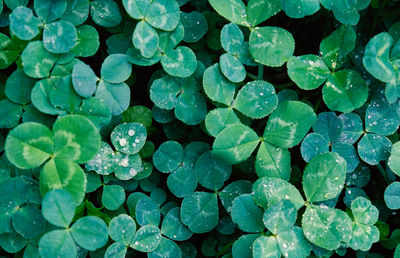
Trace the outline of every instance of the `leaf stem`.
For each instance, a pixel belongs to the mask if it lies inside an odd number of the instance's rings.
[[[214,256],[217,257],[218,257],[222,255],[233,245],[234,241],[233,241],[231,242],[230,242],[224,246],[223,246],[221,250],[217,252],[218,253]]]
[[[261,64],[259,64],[258,67],[258,77],[257,79],[259,80],[263,80],[264,66]]]
[[[258,79],[257,76],[249,72],[246,72],[247,76],[253,80],[257,80]]]
[[[384,178],[385,180],[388,184],[390,183],[387,176],[387,172],[385,171],[380,163],[379,162],[376,166],[377,168],[380,172]]]

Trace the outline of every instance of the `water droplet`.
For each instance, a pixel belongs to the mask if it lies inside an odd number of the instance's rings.
[[[135,135],[135,131],[131,129],[128,131],[128,135],[130,136],[134,136]]]
[[[126,139],[123,138],[119,140],[119,141],[120,146],[124,147],[122,146],[126,146],[127,142]]]

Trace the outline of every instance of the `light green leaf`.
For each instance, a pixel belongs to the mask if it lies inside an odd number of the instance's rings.
[[[71,113],[79,106],[81,101],[81,97],[77,95],[73,88],[71,77],[72,76],[68,75],[63,77],[57,77],[52,80],[53,84],[53,88],[51,90],[49,94],[50,103],[56,108],[59,108],[68,112]]]
[[[160,231],[156,226],[152,225],[146,225],[142,227],[135,233],[135,235],[134,239],[132,242],[130,246],[132,248],[141,252],[147,252],[147,253],[155,250],[159,244],[161,240],[161,235]]]
[[[296,221],[297,216],[297,212],[296,208],[289,200],[283,200],[271,206],[264,212],[263,217],[263,221],[266,228],[274,234],[279,234],[284,232],[288,230],[293,227],[293,226]]]
[[[375,133],[381,135],[390,135],[396,132],[399,126],[400,122],[400,118],[397,112],[397,105],[393,104],[389,104],[384,98],[383,100],[377,99],[373,99],[369,104],[366,111],[365,116],[365,128],[367,132]]]
[[[283,232],[276,238],[282,255],[285,257],[309,257],[311,249],[311,245],[304,236],[302,228],[295,226],[290,230]]]
[[[163,237],[161,237],[160,243],[156,249],[148,254],[148,258],[155,258],[162,257],[169,258],[182,257],[181,250],[179,246],[173,241],[167,238]]]
[[[151,58],[155,53],[158,47],[159,43],[159,37],[155,29],[146,22],[144,21],[140,21],[136,26],[133,35],[132,40],[135,47],[140,50],[141,55],[146,58]]]
[[[10,30],[19,38],[23,40],[32,40],[35,36],[39,34],[39,28],[40,20],[34,16],[32,10],[28,8],[23,6],[19,6],[13,10],[13,12],[9,15],[10,23]]]
[[[121,23],[122,18],[117,3],[112,0],[95,0],[91,2],[90,3],[90,13],[92,18],[95,23],[99,25],[107,28],[110,27],[114,27]]]
[[[231,212],[232,221],[237,224],[242,231],[251,233],[262,232],[264,228],[263,221],[263,210],[255,205],[252,199],[251,194],[244,194],[234,199],[232,207]]]
[[[101,77],[106,81],[112,83],[121,83],[129,78],[131,74],[132,70],[132,65],[128,62],[128,58],[127,55],[121,54],[112,54],[105,59],[101,67]],[[117,72],[114,71],[119,71]]]
[[[226,128],[231,126],[232,125],[239,124],[241,123],[239,119],[235,113],[232,108],[218,108],[213,110],[208,113],[205,119],[205,125],[207,130],[212,136],[216,137],[220,132]]]
[[[252,255],[254,258],[271,257],[277,258],[282,256],[281,255],[278,244],[276,238],[272,236],[271,237],[263,236],[258,237],[253,243],[252,248]]]
[[[332,152],[328,153],[320,154],[312,159],[307,165],[303,174],[303,187],[307,200],[311,202],[316,202],[328,200],[336,197],[342,191],[346,177],[347,165],[344,159],[336,153]],[[318,184],[314,183],[318,181]]]
[[[41,20],[46,22],[50,22],[55,20],[59,18],[63,15],[67,8],[67,0],[34,0],[33,6],[36,13]]]
[[[180,46],[175,49],[169,51],[164,55],[162,56],[161,61],[162,66],[165,71],[169,74],[175,77],[187,77],[193,74],[197,68],[197,60],[195,55],[193,51],[189,48],[185,46]]]
[[[73,239],[72,239],[71,235],[68,231],[64,230],[53,230],[43,235],[39,242],[39,253],[41,257],[59,257],[61,258],[76,257],[77,253],[77,249]]]
[[[257,234],[245,234],[241,236],[240,235],[239,239],[234,242],[232,248],[232,256],[235,258],[252,258],[252,250],[253,242],[261,235]]]
[[[159,226],[161,218],[160,211],[159,207],[157,205],[151,198],[147,197],[141,197],[136,204],[135,209],[135,217],[137,222],[140,226],[149,225]]]
[[[367,163],[371,165],[375,165],[384,160],[388,159],[389,157],[392,144],[389,139],[384,136],[373,134],[367,133],[360,140],[357,145],[358,152],[361,159]]]
[[[389,167],[395,174],[400,175],[400,142],[396,142],[396,143],[392,145],[392,147],[389,159],[388,160],[388,165]]]
[[[205,118],[207,114],[207,105],[205,97],[199,92],[191,92],[191,90],[186,90],[185,87],[182,87],[181,92],[177,98],[176,101],[175,115],[177,119],[189,125],[196,125],[202,122]]]
[[[90,120],[80,115],[68,115],[57,119],[53,127],[55,145],[54,146],[54,153],[56,157],[60,157],[75,161],[80,164],[91,160],[96,154],[100,148],[101,142],[101,137],[97,128]]]
[[[263,137],[265,141],[281,148],[290,148],[298,144],[304,137],[316,121],[316,115],[310,106],[301,102],[295,101],[287,101],[278,105],[271,115],[266,126]]]
[[[400,209],[400,182],[393,182],[387,187],[384,193],[384,200],[388,208],[393,210]]]
[[[318,155],[329,151],[329,142],[327,138],[318,133],[309,133],[304,139],[301,144],[300,151],[301,155],[304,160],[304,161],[308,162]]]
[[[391,49],[393,45],[393,38],[387,32],[382,32],[371,39],[366,46],[364,54],[363,61],[364,66],[369,73],[379,80],[383,82],[390,82],[394,77],[394,68],[389,56]]]
[[[207,20],[202,13],[201,13],[197,11],[194,11],[189,13],[181,12],[180,22],[181,22],[183,26],[185,31],[183,41],[190,43],[198,42],[207,32],[208,30],[208,25]]]
[[[242,1],[243,0],[210,0],[209,2],[213,8],[217,11],[217,13],[225,18],[230,21],[239,25],[247,26],[247,18],[246,7]]]
[[[124,83],[120,83],[116,84],[105,82],[107,81],[101,80],[96,91],[95,97],[102,99],[109,107],[111,110],[112,115],[116,116],[121,114],[129,107],[130,101],[130,89],[128,85]]]
[[[105,142],[101,142],[101,147],[93,159],[89,161],[85,164],[86,169],[90,171],[91,170],[95,171],[97,174],[104,175],[108,175],[115,171],[115,170],[119,164],[119,161],[111,147],[106,143]]]
[[[191,165],[186,165],[183,163],[184,165],[180,166],[168,176],[167,182],[168,188],[174,195],[180,198],[182,198],[189,195],[193,193],[197,187],[198,183],[198,178]]]
[[[0,122],[0,128],[12,128],[18,125],[19,122],[21,118],[23,110],[21,105],[16,104],[7,99],[4,99],[0,101],[0,117],[1,115]]]
[[[44,47],[42,41],[33,41],[28,44],[24,50],[21,55],[23,70],[28,76],[35,78],[44,78],[50,76],[50,71],[53,67],[56,61],[56,56],[53,54],[48,52]]]
[[[276,107],[278,103],[278,98],[276,94],[275,89],[273,85],[264,81],[258,80],[256,81],[248,82],[242,87],[238,93],[234,102],[233,107],[248,117],[257,119],[265,117],[271,113]]]
[[[184,241],[190,238],[193,234],[182,222],[180,218],[180,208],[178,207],[174,207],[176,208],[171,209],[165,216],[162,223],[161,229],[161,233],[167,237],[175,241]]]
[[[28,122],[20,125],[10,131],[6,138],[5,147],[5,152],[9,161],[19,168],[26,169],[34,168],[39,166],[48,159],[53,152],[53,136],[50,130],[46,126],[32,122]]]
[[[229,127],[220,132],[217,136],[213,144],[213,154],[222,160],[232,165],[240,163],[246,160],[252,153],[257,146],[259,144],[260,140],[256,133],[250,128],[242,124],[237,124]]]
[[[125,258],[128,248],[123,244],[119,242],[115,242],[109,246],[108,247],[104,255],[105,258]]]
[[[71,52],[80,57],[87,57],[95,55],[99,48],[100,47],[99,34],[95,28],[96,27],[94,27],[90,25],[83,25],[76,28],[77,32],[77,40],[76,45],[72,48]]]
[[[291,33],[284,29],[277,27],[268,26],[266,27],[256,28],[250,32],[249,44],[250,52],[256,62],[267,66],[276,67],[280,67],[292,56],[294,52],[295,44],[294,39]]]
[[[278,13],[281,9],[281,0],[272,0],[268,1],[260,0],[250,0],[247,5],[247,19],[250,24],[254,27],[268,19]]]
[[[54,225],[66,228],[70,225],[75,213],[75,208],[76,204],[73,198],[67,191],[61,189],[57,189],[48,192],[44,197],[42,203],[42,212],[44,217],[48,221]]]
[[[266,176],[271,177],[276,177],[288,181],[290,177],[291,171],[291,159],[290,152],[286,149],[282,149],[274,146],[268,143],[263,141],[260,146],[259,151],[258,149],[255,165],[255,169],[257,174],[259,178]]]
[[[81,25],[82,23],[86,21],[89,15],[89,5],[90,3],[86,0],[76,0],[72,1],[67,1],[68,7],[67,5],[67,9],[62,16],[61,19],[69,22],[75,26]]]
[[[7,79],[7,81],[5,85],[5,93],[6,97],[15,103],[20,104],[27,104],[31,102],[31,91],[36,81],[36,80],[33,79],[25,75],[22,70],[15,70]]]
[[[304,202],[303,198],[297,188],[291,184],[286,181],[279,178],[267,177],[262,177],[256,181],[253,185],[253,199],[255,203],[265,209],[266,209],[270,206],[275,204],[285,199],[291,201],[295,206],[298,211],[303,205],[304,207]]]
[[[190,195],[185,197],[182,202],[181,209],[181,219],[184,224],[188,226],[189,230],[195,233],[202,233],[209,232],[217,226],[219,217],[219,212],[218,205],[217,194],[213,193],[201,192],[195,192]]]
[[[364,105],[367,99],[368,95],[368,87],[365,81],[360,74],[355,71],[351,70],[341,70],[330,75],[326,83],[323,88],[323,98],[325,103],[329,109],[333,111],[337,111],[347,113],[359,108]]]
[[[71,235],[78,245],[89,251],[93,251],[104,246],[108,240],[108,236],[107,225],[103,220],[98,217],[92,216],[83,217],[76,221],[70,229]]]
[[[86,177],[84,172],[82,168],[78,165],[72,161],[56,158],[52,159],[46,163],[41,171],[39,180],[40,184],[40,191],[43,196],[49,191],[56,189],[62,189],[68,191],[75,200],[75,205],[79,205],[83,200],[85,195],[86,187]]]
[[[125,194],[124,190],[121,186],[117,185],[104,185],[102,194],[101,201],[105,208],[109,210],[117,210],[125,201]]]
[[[231,81],[237,83],[242,82],[246,77],[246,73],[245,68],[238,58],[230,54],[226,53],[222,55],[221,55],[219,60],[220,68],[225,77],[226,77]]]
[[[21,50],[18,48],[17,44],[6,35],[2,33],[0,33],[0,52],[1,50],[2,54],[0,57],[0,69],[3,69],[9,67],[18,57]]]
[[[342,243],[349,243],[351,236],[352,222],[348,215],[344,212],[324,205],[322,206],[311,205],[307,207],[302,219],[302,224],[305,237],[312,243],[325,249],[332,250],[339,248]]]
[[[235,88],[236,88],[235,84],[226,79],[222,74],[220,70],[219,64],[215,64],[205,70],[203,78],[203,87],[206,94],[210,99],[217,102],[222,103],[229,106],[233,100],[235,92]]]
[[[330,73],[329,69],[321,57],[314,55],[306,55],[297,57],[293,56],[289,59],[287,63],[288,75],[292,81],[294,81],[299,88],[306,90],[312,90],[317,88],[324,83]]]
[[[291,18],[303,18],[306,16],[311,15],[315,13],[320,9],[320,5],[319,0],[282,0],[282,8],[285,12],[286,15]]]
[[[70,23],[66,21],[57,21],[52,23],[51,23],[44,26],[43,35],[43,45],[45,49],[51,53],[57,54],[70,52],[69,51],[73,48],[77,41],[77,33],[75,27]]]
[[[343,129],[340,135],[337,140],[339,142],[343,142],[351,144],[355,143],[363,133],[363,124],[360,117],[357,114],[353,113],[348,113],[346,114],[341,114],[338,118],[342,121],[343,127]]]
[[[175,141],[167,141],[163,143],[159,146],[159,147],[155,152],[153,156],[153,163],[155,167],[156,168],[161,172],[165,173],[169,173],[178,168],[178,167],[181,163],[183,160],[183,149],[181,145],[177,142]]]
[[[135,154],[139,152],[143,147],[146,141],[147,136],[147,132],[145,127],[141,124],[137,123],[126,123],[118,125],[114,128],[111,134],[111,141],[116,149],[121,152],[125,154]]]
[[[26,239],[33,239],[38,237],[43,234],[46,230],[47,225],[45,220],[40,209],[33,205],[26,205],[19,209],[12,217],[12,225],[15,231]]]
[[[123,0],[122,2],[124,7],[126,11],[132,18],[137,19],[143,19],[145,16],[151,4],[151,1],[149,0]]]
[[[149,8],[146,13],[145,18],[146,21],[155,28],[167,31],[171,31],[175,29],[179,22],[180,18],[180,14],[179,5],[176,0],[153,0]]]

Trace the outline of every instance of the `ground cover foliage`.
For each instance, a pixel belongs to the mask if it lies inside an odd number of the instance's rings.
[[[397,212],[400,207],[400,147],[398,130],[400,121],[400,1],[390,0],[141,0],[0,0],[0,251],[2,256],[33,257],[308,257],[348,256],[353,257],[400,257],[400,221]]]

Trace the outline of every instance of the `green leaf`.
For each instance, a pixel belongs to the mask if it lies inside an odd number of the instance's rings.
[[[264,212],[263,217],[263,221],[266,228],[274,234],[279,234],[284,232],[288,230],[293,227],[293,226],[296,221],[297,216],[297,212],[296,208],[289,200],[283,200],[271,206]]]
[[[217,157],[231,165],[237,164],[242,162],[246,160],[252,153],[257,146],[259,144],[260,140],[256,133],[250,128],[244,125],[240,124],[236,124],[229,127],[220,132],[217,136],[213,144],[213,154]]]
[[[146,21],[155,28],[167,31],[171,31],[175,29],[179,22],[180,18],[180,14],[179,5],[176,0],[153,0],[149,8],[146,13],[145,18]]]
[[[399,115],[396,110],[398,105],[389,104],[385,99],[381,100],[379,99],[375,99],[370,102],[367,108],[365,115],[365,128],[367,132],[375,133],[381,135],[390,135],[396,132],[398,128],[400,123],[400,119]]]
[[[256,28],[252,30],[250,35],[249,42],[250,53],[256,62],[267,66],[276,67],[280,67],[292,56],[294,52],[295,44],[294,39],[291,33],[284,29],[277,27],[268,26],[266,27]]]
[[[377,227],[373,226],[378,220],[379,212],[377,208],[371,204],[369,200],[363,197],[358,197],[352,202],[351,207],[352,212],[354,217],[354,221],[352,235],[350,243],[350,247],[355,250],[359,250],[366,251],[370,249],[373,243],[378,242],[380,233]]]
[[[68,112],[68,113],[72,113],[79,105],[81,101],[81,99],[76,93],[73,88],[71,77],[72,76],[68,75],[63,77],[56,77],[53,81],[53,87],[50,92],[49,95],[50,102],[54,107],[59,108]]]
[[[267,82],[258,80],[246,83],[239,91],[234,102],[233,107],[248,117],[257,119],[265,117],[271,113],[275,109],[278,104],[278,98],[276,94],[275,89],[273,85]]]
[[[392,144],[389,139],[384,136],[373,134],[367,133],[360,140],[357,145],[358,152],[361,159],[367,163],[371,165],[375,165],[384,160],[388,159],[390,155],[390,151],[392,146]]]
[[[155,167],[156,168],[161,172],[165,173],[169,173],[178,168],[178,167],[181,163],[183,160],[183,149],[181,145],[177,142],[175,141],[167,141],[163,143],[159,146],[159,147],[155,152],[153,156],[153,163]]]
[[[295,206],[298,211],[303,205],[304,207],[304,202],[303,198],[297,188],[292,185],[286,181],[279,178],[267,177],[262,177],[257,180],[253,185],[253,199],[255,203],[265,209],[266,209],[270,206],[275,204],[285,199],[291,201]]]
[[[182,23],[178,23],[177,27],[172,31],[158,31],[159,39],[160,37],[159,46],[159,51],[157,51],[155,55],[156,57],[160,50],[162,54],[168,52],[178,46],[179,44],[184,38],[185,31],[183,26]]]
[[[62,257],[60,258],[75,257],[77,254],[77,249],[73,239],[69,231],[63,230],[53,230],[43,235],[39,242],[39,253],[41,257]]]
[[[281,255],[278,244],[276,238],[272,236],[271,237],[263,236],[258,237],[253,243],[252,248],[252,257],[258,258],[265,257],[281,257]]]
[[[393,45],[393,38],[387,32],[382,32],[371,39],[366,46],[364,54],[363,61],[364,66],[369,73],[373,76],[379,80],[383,82],[389,82],[395,77],[394,70],[395,70],[392,63],[390,59],[390,52]]]
[[[143,252],[151,252],[155,250],[159,244],[161,240],[161,235],[160,231],[156,226],[152,225],[146,225],[142,227],[135,233],[135,235],[134,239],[132,242],[130,246],[132,248],[138,251]]]
[[[307,200],[311,202],[316,202],[328,200],[336,197],[342,191],[346,177],[347,165],[344,159],[336,153],[330,152],[331,153],[320,154],[312,159],[307,165],[303,174],[303,187]],[[318,185],[314,183],[318,181]]]
[[[42,203],[42,212],[44,217],[48,221],[54,225],[66,228],[69,227],[70,223],[71,223],[75,213],[75,208],[76,204],[73,198],[67,191],[61,189],[57,189],[48,192],[44,197]]]
[[[315,13],[320,9],[320,5],[319,0],[313,0],[309,1],[305,0],[282,0],[282,8],[285,12],[286,15],[291,18],[303,18],[307,16],[311,15]]]
[[[144,21],[140,21],[136,26],[133,35],[132,40],[135,47],[140,50],[141,55],[146,58],[151,58],[155,53],[158,47],[159,43],[159,37],[155,29],[146,22]]]
[[[363,130],[363,124],[360,117],[357,114],[353,113],[348,113],[346,114],[341,114],[338,118],[342,121],[343,127],[343,129],[340,135],[337,140],[339,142],[343,142],[351,144],[355,143],[357,141],[364,131]]]
[[[155,104],[159,108],[168,110],[173,109],[176,105],[176,96],[180,93],[180,89],[179,85],[177,81],[174,77],[170,76],[165,76],[152,82],[150,90],[150,98]]]
[[[138,200],[138,201],[135,207],[135,217],[137,222],[140,226],[149,225],[153,225],[158,227],[161,219],[160,210],[156,203],[150,198],[148,197],[143,197]]]
[[[119,115],[125,111],[129,107],[130,101],[130,89],[128,85],[124,83],[116,83],[118,84],[109,83],[103,80],[101,80],[96,91],[95,97],[102,99],[109,107],[111,110],[113,116]]]
[[[320,44],[320,52],[323,59],[328,66],[333,70],[338,69],[345,62],[344,58],[355,49],[356,34],[354,30],[351,26],[341,26],[327,37],[322,40]]]
[[[230,54],[226,53],[222,55],[221,55],[219,60],[220,68],[225,77],[226,77],[231,81],[237,83],[242,82],[246,77],[246,73],[245,68],[238,58]]]
[[[233,100],[235,92],[235,88],[236,88],[235,84],[226,79],[222,74],[220,70],[219,64],[215,64],[205,70],[203,78],[203,87],[206,94],[210,99],[217,102],[222,103],[229,106]]]
[[[193,234],[182,222],[180,218],[180,208],[178,207],[174,207],[176,208],[171,209],[165,216],[162,223],[161,229],[161,233],[167,237],[175,241],[184,241],[190,238]]]
[[[137,123],[127,123],[118,125],[114,128],[111,134],[111,141],[116,149],[121,152],[125,154],[135,154],[139,152],[143,147],[146,141],[147,136],[147,132],[145,127],[141,124]]]
[[[111,147],[106,143],[105,142],[101,142],[101,147],[93,159],[89,161],[85,164],[86,169],[95,171],[97,174],[104,175],[108,175],[115,171],[118,165],[118,159],[115,154]]]
[[[40,191],[43,196],[49,191],[56,189],[62,189],[68,191],[75,200],[75,205],[79,205],[83,200],[85,195],[86,185],[86,177],[84,172],[80,166],[73,162],[69,160],[59,159],[59,158],[52,159],[46,163],[41,171],[39,180],[40,184]]]
[[[323,88],[323,98],[325,103],[329,109],[333,111],[337,111],[347,113],[359,108],[364,105],[367,99],[368,95],[368,87],[365,81],[360,74],[352,70],[341,70],[330,75],[326,83]]]
[[[25,6],[27,5],[29,0],[4,0],[4,4],[10,9],[13,10],[18,7],[21,6]]]
[[[194,167],[194,171],[197,175],[199,184],[204,187],[210,190],[216,191],[223,187],[226,180],[228,180],[230,176],[232,171],[232,167],[218,158],[213,155],[211,151],[205,151],[202,155],[198,157]]]
[[[165,71],[169,74],[175,77],[187,77],[193,74],[197,67],[197,60],[195,55],[193,51],[189,48],[185,46],[180,46],[175,49],[170,50],[166,54],[162,56],[161,61],[162,66]]]
[[[311,249],[311,245],[304,236],[302,228],[296,226],[289,230],[281,233],[276,239],[278,243],[281,254],[285,257],[296,257],[294,256],[303,257],[309,257]]]
[[[45,49],[51,53],[59,54],[69,52],[73,48],[77,41],[77,33],[75,27],[70,23],[66,21],[57,21],[52,23],[51,23],[44,26],[43,35],[43,45]]]
[[[52,0],[48,1],[44,0],[34,0],[33,6],[36,13],[41,20],[46,22],[50,22],[55,20],[59,18],[63,15],[67,8],[67,0]]]
[[[119,242],[115,242],[109,246],[108,247],[104,255],[105,258],[125,258],[128,248],[123,244]]]
[[[56,115],[61,112],[61,110],[53,106],[50,101],[50,93],[52,92],[53,86],[53,82],[51,82],[55,79],[45,79],[38,81],[37,81],[32,90],[31,95],[32,104],[41,112],[45,114]]]
[[[90,13],[92,18],[95,23],[106,28],[113,27],[117,26],[121,22],[122,18],[117,3],[112,0],[95,0],[91,2],[90,3]]]
[[[23,51],[21,55],[22,62],[23,66],[23,71],[29,76],[35,78],[44,78],[49,76],[50,72],[54,65],[56,61],[56,56],[53,54],[48,52],[44,47],[42,41],[34,41],[29,43]]]
[[[290,148],[298,144],[304,137],[316,121],[316,115],[310,106],[301,102],[295,101],[287,101],[278,105],[271,115],[266,126],[263,137],[265,141],[281,148]]]
[[[169,239],[162,237],[160,243],[156,249],[148,254],[148,257],[151,258],[161,257],[170,258],[177,257],[181,257],[181,250],[179,246],[173,241]]]
[[[118,179],[123,180],[130,180],[143,170],[142,165],[142,161],[139,154],[130,155],[120,154],[122,153],[117,153],[117,158],[119,161],[119,167],[118,165],[115,171],[115,175]]]
[[[0,57],[0,69],[3,69],[9,67],[18,57],[21,50],[18,48],[17,44],[6,35],[2,33],[0,33],[0,52],[1,50],[2,54]]]
[[[290,152],[286,149],[282,149],[274,146],[266,142],[261,142],[261,144],[257,154],[255,165],[255,169],[257,174],[259,178],[266,176],[271,177],[275,177],[283,179],[287,181],[289,180],[291,172],[291,159]]]
[[[32,10],[28,8],[23,6],[19,6],[13,10],[13,12],[9,15],[10,23],[10,30],[19,38],[23,40],[32,40],[35,36],[39,34],[39,28],[40,20],[34,16]]]
[[[205,119],[205,125],[208,133],[215,137],[223,130],[226,128],[236,124],[240,124],[241,123],[239,119],[235,113],[232,108],[218,108],[213,110],[208,113]]]
[[[95,28],[96,27],[94,27],[90,25],[83,25],[76,28],[77,32],[77,41],[76,45],[72,48],[71,52],[80,57],[87,57],[95,55],[99,48],[100,47],[99,34]]]
[[[98,217],[92,216],[87,216],[80,219],[74,223],[70,230],[72,236],[78,245],[89,251],[93,251],[102,247],[107,243],[108,239],[108,235],[107,226],[103,220]]]
[[[8,99],[9,99],[15,103],[20,104],[27,104],[31,102],[31,91],[36,81],[33,79],[25,75],[22,71],[23,70],[15,70],[7,79],[7,81],[5,85],[5,93]]]
[[[121,186],[117,185],[104,185],[101,200],[102,203],[105,207],[106,208],[110,210],[117,210],[125,201],[125,194],[124,190]]]
[[[332,152],[336,152],[337,153],[346,160],[347,166],[347,172],[351,172],[355,170],[358,165],[359,165],[360,161],[358,157],[357,153],[353,145],[346,143],[335,143],[332,147]]]
[[[301,144],[300,150],[302,157],[304,161],[308,162],[314,158],[316,156],[323,153],[329,152],[329,142],[327,138],[318,133],[309,133],[304,139]]]
[[[400,143],[398,142],[396,142],[396,143],[392,145],[392,147],[389,159],[388,160],[388,165],[389,167],[395,174],[400,175]]]
[[[23,236],[24,238],[29,239],[33,239],[38,237],[44,233],[46,229],[46,222],[43,216],[41,211],[38,207],[31,205],[27,205],[19,209],[12,217],[12,225],[16,232]]]
[[[81,115],[91,120],[91,121],[99,130],[104,126],[108,124],[111,120],[111,111],[109,108],[103,100],[95,97],[89,97],[91,98],[84,99],[82,102],[81,106],[76,110],[75,114]]]
[[[312,243],[325,249],[332,250],[339,248],[342,243],[349,243],[351,236],[352,222],[348,215],[343,211],[325,206],[311,205],[307,207],[302,219],[302,224],[305,237]]]
[[[247,26],[247,18],[246,7],[242,1],[243,0],[210,0],[209,2],[213,8],[217,11],[217,13],[225,18],[230,21],[239,25]]]
[[[188,226],[189,230],[195,233],[202,233],[209,232],[217,226],[219,217],[219,213],[217,197],[216,193],[199,192],[195,192],[190,195],[185,197],[182,202],[181,209],[181,219],[184,224]]]
[[[0,128],[11,128],[17,126],[21,118],[23,110],[22,111],[22,106],[14,103],[8,100],[9,99],[5,99],[0,101],[0,117],[1,115],[0,124]]]
[[[121,83],[129,78],[131,74],[132,70],[132,65],[128,62],[128,58],[127,55],[121,54],[115,54],[108,56],[103,62],[103,63],[101,67],[101,77],[106,81],[112,83]],[[118,73],[115,72],[117,69]]]
[[[268,19],[278,13],[281,9],[281,1],[279,0],[272,0],[268,1],[260,0],[250,0],[247,5],[247,21],[254,27]]]
[[[224,50],[233,55],[239,53],[244,43],[244,37],[243,33],[237,25],[233,23],[229,23],[229,24],[224,25],[221,31],[220,39],[221,41],[221,45]]]
[[[46,126],[32,122],[28,122],[20,125],[10,131],[6,138],[5,151],[7,157],[9,161],[19,168],[26,169],[34,168],[39,166],[48,159],[53,151],[53,136],[50,130]]]
[[[183,40],[186,42],[191,43],[197,42],[207,33],[208,29],[208,24],[206,19],[202,13],[195,11],[188,13],[183,12],[181,13],[180,22],[181,22],[183,26],[185,31],[191,33],[185,33]]]
[[[400,182],[393,182],[387,187],[384,193],[384,200],[388,208],[393,210],[398,209],[400,208]]]
[[[329,69],[321,57],[314,55],[305,55],[297,57],[291,56],[287,63],[288,75],[291,80],[295,82],[298,87],[305,90],[312,90],[317,88],[324,83],[330,73]]]
[[[56,157],[69,159],[70,160],[75,161],[80,164],[91,160],[96,154],[100,148],[101,142],[101,138],[97,128],[90,120],[80,115],[70,115],[58,118],[54,124],[53,128],[55,145],[54,146],[54,153]]]
[[[198,183],[198,178],[192,167],[184,163],[182,164],[184,165],[180,166],[169,175],[167,181],[168,189],[176,196],[180,198],[182,198],[189,195],[193,193],[197,187]]]
[[[261,235],[257,234],[245,234],[241,236],[240,235],[239,239],[234,242],[232,248],[232,256],[235,257],[248,258],[252,258],[252,250],[253,242]]]
[[[237,224],[240,229],[245,232],[254,233],[263,231],[264,227],[262,220],[263,216],[263,210],[255,205],[252,199],[251,194],[245,194],[236,198],[233,202],[231,213],[232,221]]]
[[[336,143],[343,132],[344,129],[345,131],[347,126],[347,130],[352,128],[353,121],[346,118],[353,118],[353,116],[359,117],[354,114],[343,114],[339,117],[333,112],[323,112],[318,114],[317,118],[317,122],[312,126],[313,131],[325,137],[328,141],[332,143]],[[362,123],[360,118],[360,127],[362,132]],[[348,141],[343,141],[346,142]]]
[[[67,1],[67,9],[62,16],[61,19],[67,21],[76,26],[80,25],[87,20],[87,19],[89,15],[89,2],[85,0],[76,0],[74,1]]]
[[[228,212],[230,212],[233,204],[234,199],[239,196],[246,193],[251,193],[251,185],[249,181],[243,180],[239,180],[233,182],[226,186],[223,190],[219,192],[219,196],[222,204]]]
[[[143,19],[145,16],[151,4],[151,1],[149,0],[123,0],[122,2],[124,7],[126,11],[132,18],[137,19]]]
[[[122,115],[122,121],[126,123],[136,122],[142,124],[147,128],[151,127],[152,123],[152,113],[150,109],[144,106],[137,105],[139,106],[132,106],[127,109]]]

